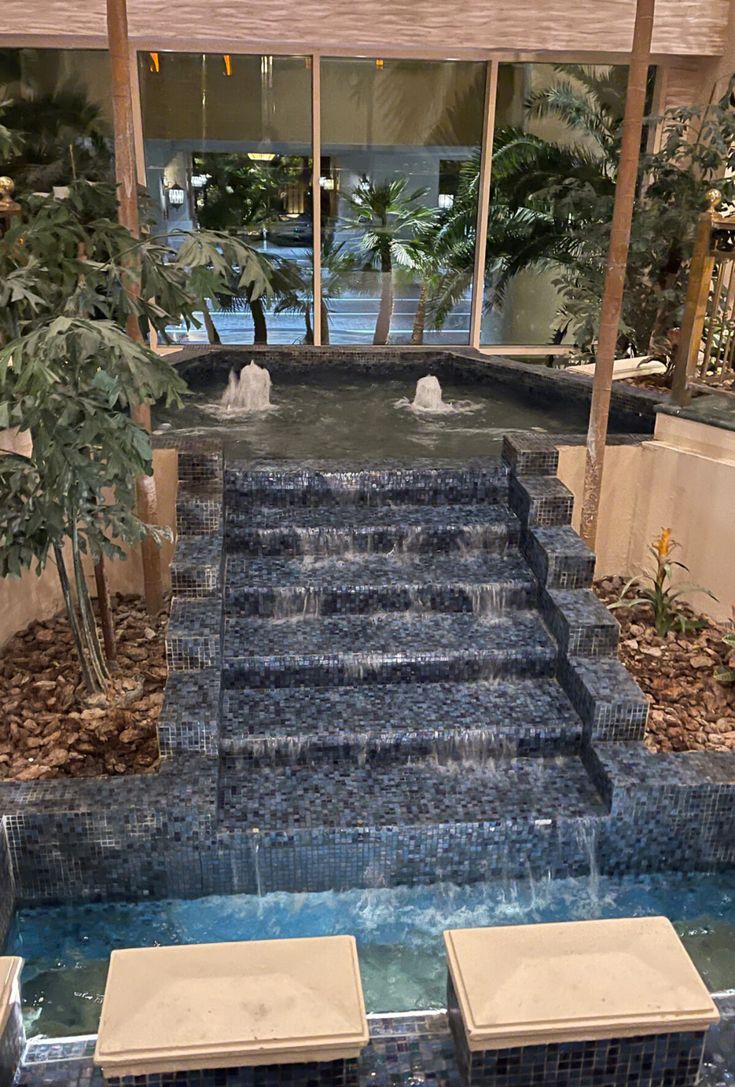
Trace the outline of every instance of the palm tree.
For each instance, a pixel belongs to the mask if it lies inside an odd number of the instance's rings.
[[[616,69],[569,65],[559,66],[556,81],[531,95],[525,104],[529,116],[539,119],[553,117],[564,122],[570,138],[550,141],[518,127],[506,126],[495,132],[486,264],[486,306],[501,306],[509,284],[522,270],[569,270],[580,258],[587,223],[599,212],[599,202],[613,199],[625,83]],[[439,329],[451,310],[470,288],[474,267],[475,228],[479,189],[480,151],[461,166],[458,188],[452,208],[438,216],[433,231],[421,241],[429,261],[426,279],[428,285],[427,316]],[[564,328],[571,318],[561,303],[559,317]],[[414,325],[414,342],[420,342],[420,330]]]
[[[399,176],[378,184],[364,177],[347,198],[354,217],[345,224],[361,232],[360,246],[365,255],[364,270],[377,269],[381,272],[380,305],[373,340],[376,345],[386,345],[389,335],[394,301],[393,266],[413,267],[417,260],[416,240],[419,233],[435,216],[435,211],[422,203],[428,191],[420,188],[409,194],[407,178]]]
[[[348,286],[353,285],[357,261],[355,255],[347,251],[345,242],[335,242],[333,235],[327,234],[323,236],[321,252],[321,338],[323,346],[330,344],[330,328],[329,324],[332,302],[343,293]],[[274,280],[274,290],[279,297],[273,312],[295,312],[303,314],[305,325],[305,343],[313,343],[313,331],[311,317],[313,310],[313,252],[306,252],[307,262],[305,266],[298,265],[295,261],[290,261],[289,276]]]

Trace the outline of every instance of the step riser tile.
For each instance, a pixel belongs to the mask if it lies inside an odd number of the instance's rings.
[[[378,506],[389,504],[431,505],[484,502],[493,503],[504,501],[508,494],[507,478],[503,469],[475,470],[470,469],[382,470],[359,472],[325,472],[321,473],[257,472],[232,466],[225,470],[225,486],[228,504],[241,507],[258,505],[307,507],[319,505],[360,506]]]
[[[575,732],[567,730],[524,731],[513,733],[500,728],[460,733],[456,735],[395,730],[379,735],[368,733],[356,733],[339,740],[302,737],[295,729],[293,736],[232,738],[233,729],[229,729],[230,737],[220,742],[221,755],[238,758],[244,769],[271,766],[327,764],[337,767],[346,763],[357,765],[386,765],[400,759],[435,758],[439,764],[467,761],[475,765],[492,760],[519,757],[547,757],[578,754],[581,747],[581,727]]]
[[[227,546],[229,551],[264,557],[291,556],[298,557],[341,558],[354,555],[387,554],[393,552],[406,555],[430,553],[453,554],[461,555],[481,550],[493,555],[501,556],[518,543],[518,526],[512,522],[507,526],[467,526],[404,528],[400,526],[354,529],[349,527],[324,529],[295,528],[289,529],[250,529],[230,519],[227,526]]]
[[[442,681],[469,681],[517,676],[525,678],[552,676],[556,663],[556,654],[546,651],[529,650],[512,653],[495,652],[416,656],[411,657],[370,655],[304,657],[267,657],[225,660],[225,682],[228,687],[246,686],[256,688],[306,686],[341,686],[359,683],[408,683]]]
[[[304,588],[297,587],[280,589],[256,588],[227,590],[226,612],[250,618],[284,618],[369,614],[386,611],[422,614],[434,611],[468,613],[491,616],[499,616],[514,610],[528,608],[536,601],[536,586],[530,581],[525,584],[499,585],[495,584],[383,586]]]

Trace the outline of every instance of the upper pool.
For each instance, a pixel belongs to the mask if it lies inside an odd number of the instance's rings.
[[[504,432],[519,430],[584,435],[587,427],[587,405],[532,389],[519,378],[516,384],[488,379],[467,381],[442,374],[442,367],[392,367],[381,373],[361,373],[342,367],[289,371],[262,358],[257,360],[272,371],[271,409],[258,412],[223,411],[219,405],[227,383],[229,365],[208,364],[206,355],[194,369],[182,367],[193,388],[182,409],[156,411],[155,427],[189,436],[202,435],[220,438],[228,452],[256,463],[334,461],[355,464],[389,460],[401,462],[439,461],[499,456]],[[436,373],[441,381],[446,412],[413,411],[411,407],[418,375]],[[617,418],[613,410],[611,431],[639,429],[631,418]],[[249,361],[247,356],[234,362],[236,368]]]
[[[446,974],[441,934],[445,928],[662,914],[674,921],[707,984],[716,992],[735,986],[735,872],[714,876],[670,874],[617,878],[591,878],[479,884],[467,886],[440,885],[320,893],[217,896],[195,900],[172,900],[27,909],[17,913],[9,939],[8,953],[24,955],[23,994],[29,1033],[61,1036],[96,1031],[110,952],[116,948],[352,933],[356,936],[368,1012],[389,1012],[441,1007],[444,1003]]]

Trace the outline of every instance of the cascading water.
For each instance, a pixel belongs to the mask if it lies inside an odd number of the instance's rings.
[[[267,411],[271,406],[270,398],[271,384],[271,378],[268,370],[252,361],[243,368],[238,376],[231,370],[227,387],[224,392],[221,401],[221,407],[227,411],[248,412]]]

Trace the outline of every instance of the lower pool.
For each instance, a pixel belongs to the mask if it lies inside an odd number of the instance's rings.
[[[353,933],[357,938],[368,1012],[392,1012],[441,1007],[444,1003],[445,971],[441,932],[447,928],[662,914],[673,920],[711,991],[735,987],[735,871],[718,875],[659,874],[612,879],[601,877],[521,882],[386,888],[321,893],[215,896],[194,900],[171,900],[24,909],[17,912],[9,938],[8,952],[24,956],[23,995],[28,1035],[60,1036],[96,1031],[110,952],[116,948]]]

